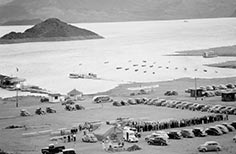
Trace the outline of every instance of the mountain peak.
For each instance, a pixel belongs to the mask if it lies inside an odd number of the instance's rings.
[[[77,39],[81,40],[82,39],[93,39],[104,38],[91,31],[73,26],[59,20],[60,19],[54,18],[50,18],[26,30],[22,33],[20,33],[12,32],[1,37],[0,42],[1,43],[18,43],[23,42],[42,41],[52,41]]]

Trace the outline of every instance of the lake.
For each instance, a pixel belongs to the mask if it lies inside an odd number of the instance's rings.
[[[184,22],[184,20],[158,21],[128,22],[100,23],[81,23],[73,25],[93,31],[105,37],[105,39],[76,41],[25,43],[17,44],[8,44],[0,45],[0,74],[16,76],[22,77],[26,79],[26,84],[36,85],[54,92],[59,92],[65,94],[75,88],[87,94],[101,91],[105,91],[114,87],[121,83],[134,82],[145,82],[170,80],[185,77],[196,77],[207,78],[230,77],[235,76],[236,69],[231,69],[215,68],[204,66],[204,64],[208,64],[222,62],[236,59],[232,57],[218,57],[214,58],[171,56],[164,56],[164,55],[184,50],[199,49],[232,45],[236,44],[236,18],[218,18],[216,19],[204,19],[186,20],[189,22]],[[71,79],[68,77],[69,73],[86,73],[88,72],[94,73],[105,80],[77,79]],[[0,26],[0,34],[1,36],[12,31],[22,32],[32,26]],[[15,92],[7,92],[4,90],[0,90],[0,97],[15,95]],[[120,66],[123,69],[115,69]],[[19,69],[18,73],[15,68]]]

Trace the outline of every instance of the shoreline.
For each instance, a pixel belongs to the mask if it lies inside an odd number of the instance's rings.
[[[217,57],[236,57],[236,45],[231,45],[233,46],[224,46],[212,48],[203,49],[195,50],[177,51],[176,50],[174,54],[168,54],[164,56],[203,56],[203,53],[207,51],[213,51],[214,53]],[[225,68],[236,69],[236,60],[234,61],[227,61],[220,63],[215,63],[204,65],[207,66],[212,67]],[[212,58],[214,58],[213,56]]]
[[[195,87],[194,86],[194,78],[186,77],[181,78],[175,79],[162,81],[146,82],[130,82],[117,84],[117,85],[109,89],[99,91],[91,93],[87,93],[83,95],[86,96],[105,95],[113,94],[116,91],[118,90],[119,91],[121,90],[124,91],[119,93],[124,93],[138,91],[142,89],[144,90],[149,89],[157,89],[161,88],[161,85],[169,83],[175,84],[177,82],[187,82],[187,83],[191,82],[193,83],[192,87]],[[203,86],[200,84],[207,85],[211,85],[211,83],[214,84],[217,82],[218,84],[231,83],[235,83],[236,85],[236,76],[232,77],[228,77],[216,78],[197,78],[199,86]],[[42,97],[47,95],[43,94],[35,93],[24,92],[20,92],[19,95],[20,96],[26,97],[29,96],[35,97],[42,96]],[[1,88],[0,90],[2,90],[6,91],[10,93],[15,93],[11,96],[7,96],[5,97],[1,96],[0,98],[4,98],[2,99],[9,98],[14,98],[16,92],[14,91],[9,91]],[[179,90],[179,86],[178,86],[175,87]],[[182,85],[182,87],[180,86],[182,88],[184,87]],[[192,88],[191,87],[187,87],[190,88]]]
[[[4,39],[0,39],[0,44],[4,45],[5,44],[15,44],[22,43],[39,42],[51,42],[66,41],[70,41],[87,40],[100,39],[104,39],[104,37],[100,36],[94,36],[96,35],[92,36],[92,35],[90,36],[86,36],[70,37],[60,37],[44,38],[30,38],[20,39],[8,40]]]

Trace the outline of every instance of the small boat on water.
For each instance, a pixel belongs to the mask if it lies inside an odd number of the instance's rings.
[[[82,78],[83,79],[98,79],[97,76],[97,74],[92,73],[84,74],[70,73],[69,76],[69,78],[74,79]]]
[[[122,69],[122,67],[116,67],[117,70]]]

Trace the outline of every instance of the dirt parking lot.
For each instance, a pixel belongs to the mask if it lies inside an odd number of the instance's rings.
[[[15,101],[0,101],[0,149],[11,152],[21,154],[39,154],[41,149],[51,143],[60,145],[64,145],[68,148],[75,148],[78,154],[92,154],[90,153],[102,154],[107,153],[102,150],[102,146],[101,143],[83,143],[81,140],[82,133],[77,134],[77,141],[69,143],[55,142],[50,141],[50,135],[45,135],[30,137],[23,137],[22,134],[25,133],[47,130],[56,130],[60,128],[71,128],[74,124],[81,123],[88,121],[106,121],[113,120],[119,117],[141,118],[144,117],[150,120],[160,120],[172,118],[177,119],[200,117],[210,113],[205,112],[193,111],[176,109],[144,105],[133,105],[118,107],[112,106],[111,102],[102,105],[92,103],[92,96],[85,96],[85,100],[78,103],[86,108],[85,110],[75,111],[65,111],[63,106],[59,104],[40,103],[38,98],[34,98],[20,99],[20,107],[15,109]],[[196,137],[191,139],[171,140],[169,146],[150,146],[145,142],[144,137],[153,132],[146,132],[142,134],[142,137],[137,144],[143,149],[131,153],[140,154],[146,153],[151,154],[161,153],[164,154],[195,154],[200,153],[196,150],[198,146],[206,141],[213,140],[217,141],[222,145],[223,149],[219,154],[235,154],[236,146],[232,139],[236,135],[236,131],[220,136],[209,136],[201,138]],[[192,101],[194,102],[194,99],[189,97],[183,92],[182,92],[185,87],[190,86],[190,84],[179,88],[179,96],[164,97],[162,93],[174,84],[178,87],[185,81],[179,80],[174,82],[165,82],[159,83],[160,87],[152,93],[146,95],[134,96],[132,97],[143,97],[154,98],[158,97],[172,99],[176,99]],[[114,89],[105,93],[110,95],[117,100],[126,100],[130,97],[127,88],[131,85],[123,85],[117,89]],[[46,106],[50,106],[57,110],[57,113],[53,114],[48,114],[40,116],[34,114],[35,109],[39,107],[45,110]],[[203,101],[199,100],[195,101],[208,104],[217,104],[221,103],[219,96]],[[20,109],[24,109],[26,109],[33,114],[33,116],[27,117],[19,117]],[[25,125],[27,129],[23,128],[13,129],[6,129],[4,128],[10,125]],[[222,121],[197,126],[205,128],[209,126],[224,122]],[[236,115],[230,115],[227,122],[236,121]],[[129,143],[125,143],[125,147],[128,147],[134,144]],[[131,152],[121,152],[125,154]],[[228,103],[231,105],[236,105],[232,103]],[[209,152],[213,154],[217,152]]]

